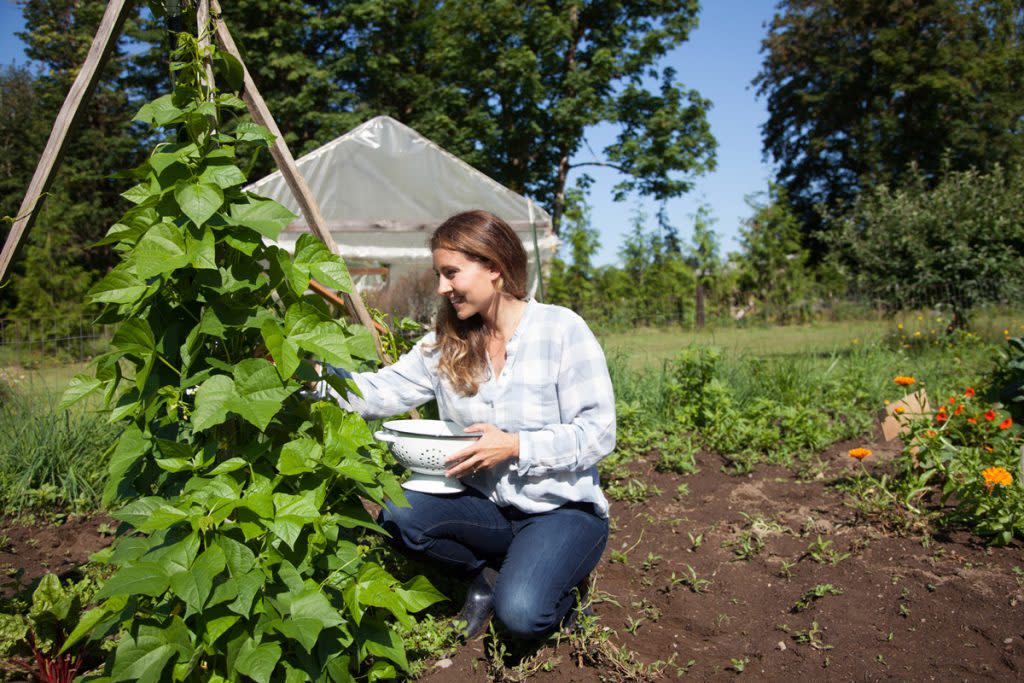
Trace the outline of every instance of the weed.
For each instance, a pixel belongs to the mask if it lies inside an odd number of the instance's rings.
[[[749,531],[742,531],[735,540],[724,542],[723,547],[730,547],[736,558],[743,561],[748,561],[760,553],[764,548],[765,544],[761,537],[757,534]]]
[[[841,595],[844,591],[829,584],[818,584],[801,595],[791,610],[793,612],[799,612],[807,609],[816,601],[828,595]]]
[[[639,618],[627,617],[626,631],[632,635],[636,635],[636,633],[640,626],[645,620],[643,617]]]
[[[784,560],[782,560],[778,574],[779,576],[788,580],[792,578],[792,569],[795,565],[795,563]]]
[[[712,582],[710,580],[699,577],[692,565],[686,564],[687,574],[678,576],[674,571],[671,575],[669,583],[666,587],[665,592],[670,592],[675,587],[679,585],[685,585],[693,592],[699,594],[705,592],[710,586]]]
[[[850,557],[850,553],[840,553],[832,547],[833,543],[831,540],[825,540],[819,534],[814,542],[811,543],[807,550],[806,555],[820,564],[827,564],[834,566],[840,562]]]
[[[690,492],[688,483],[684,482],[678,484],[676,488],[676,496],[679,498],[683,498],[689,495]]]
[[[822,639],[822,630],[816,621],[812,621],[811,626],[805,630],[798,630],[794,632],[792,637],[797,643],[806,644],[817,650],[831,650],[833,646],[824,643]]]
[[[730,658],[730,668],[738,673],[742,673],[749,662],[749,657],[742,657],[740,658]]]
[[[643,572],[647,572],[652,570],[662,561],[663,557],[652,552],[649,552],[642,565]]]
[[[688,537],[690,542],[690,550],[695,551],[700,548],[703,542],[704,538],[703,533],[695,535],[688,533]]]
[[[644,482],[634,478],[631,478],[623,483],[621,480],[614,481],[608,484],[604,491],[614,500],[632,503],[641,503],[653,496],[661,495],[661,490],[655,485]]]

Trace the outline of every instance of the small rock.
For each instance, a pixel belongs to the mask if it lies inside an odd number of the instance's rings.
[[[450,658],[444,658],[436,662],[434,666],[437,668],[445,669],[450,667],[453,663]]]
[[[784,641],[779,641],[777,645],[777,649],[781,651],[783,651],[787,650],[787,647]]]
[[[1013,638],[1011,637],[1007,637],[1009,638],[1004,639],[1003,643],[1008,645],[1012,643],[1013,642]]]

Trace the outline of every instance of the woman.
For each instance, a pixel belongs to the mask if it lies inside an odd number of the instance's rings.
[[[493,613],[514,636],[538,638],[557,626],[576,602],[574,587],[583,584],[602,554],[608,535],[608,504],[600,489],[596,464],[615,447],[615,417],[613,392],[603,351],[584,321],[571,310],[526,299],[527,256],[520,240],[506,222],[485,211],[471,211],[452,216],[437,229],[430,240],[439,293],[443,298],[435,329],[394,364],[377,372],[351,375],[364,397],[346,397],[351,407],[369,418],[393,416],[436,398],[441,416],[483,436],[471,445],[447,458],[447,474],[468,484],[466,491],[450,496],[407,491],[410,507],[385,506],[380,523],[405,550],[472,579],[459,619],[467,623],[462,633],[468,640],[482,633]]]

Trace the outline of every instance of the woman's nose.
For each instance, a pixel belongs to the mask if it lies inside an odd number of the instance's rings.
[[[443,295],[451,291],[452,289],[450,281],[442,275],[438,280],[437,292],[439,295]]]

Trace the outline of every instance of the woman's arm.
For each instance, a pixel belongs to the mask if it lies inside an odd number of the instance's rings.
[[[519,432],[518,457],[513,466],[523,475],[536,476],[551,472],[589,469],[613,450],[615,445],[616,423],[614,394],[604,353],[596,338],[581,318],[574,316],[574,323],[569,325],[562,344],[560,369],[556,379],[560,422],[549,424],[537,431]]]
[[[324,372],[330,372],[342,378],[349,378],[357,385],[362,397],[350,392],[342,396],[332,387],[327,387],[325,397],[333,398],[344,406],[368,419],[388,417],[406,412],[427,402],[435,397],[433,375],[427,366],[422,346],[434,337],[429,334],[393,364],[375,372],[351,373],[343,369],[324,366]]]

